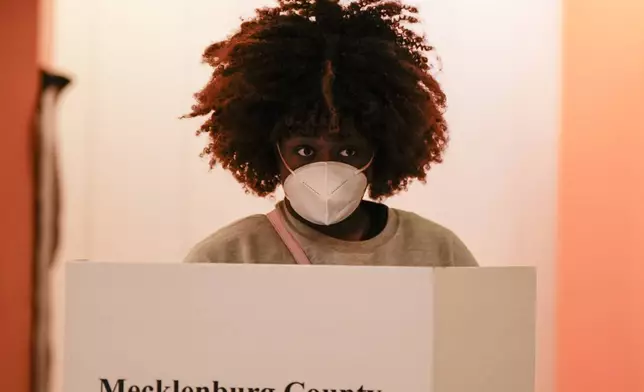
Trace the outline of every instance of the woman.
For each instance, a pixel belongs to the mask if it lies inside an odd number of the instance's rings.
[[[405,190],[413,180],[425,181],[430,165],[441,162],[448,137],[447,126],[443,114],[446,98],[438,83],[430,74],[431,66],[427,56],[432,50],[425,40],[409,29],[417,22],[417,9],[396,1],[360,0],[344,5],[332,0],[280,0],[276,7],[258,10],[254,18],[243,23],[236,34],[207,48],[203,60],[215,69],[210,81],[196,96],[197,101],[188,117],[209,116],[198,132],[209,134],[209,143],[204,152],[210,159],[211,166],[220,165],[227,170],[250,192],[261,197],[271,195],[281,184],[287,196],[271,214],[250,216],[221,229],[197,245],[187,257],[186,262],[360,265],[447,266],[476,266],[476,261],[463,243],[450,231],[413,213],[389,208],[383,204],[362,200],[367,190],[371,199],[380,201]]]

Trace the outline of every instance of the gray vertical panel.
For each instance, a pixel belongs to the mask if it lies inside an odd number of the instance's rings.
[[[454,268],[452,269],[436,269],[435,294],[434,392],[534,392],[535,344],[536,284],[536,270],[531,268]]]

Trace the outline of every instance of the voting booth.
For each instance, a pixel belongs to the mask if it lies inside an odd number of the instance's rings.
[[[166,264],[132,264],[78,262],[67,265],[64,379],[64,392],[477,392],[534,392],[536,276],[533,268],[422,268]]]

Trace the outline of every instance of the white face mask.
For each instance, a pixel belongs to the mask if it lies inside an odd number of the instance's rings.
[[[316,162],[302,166],[293,171],[284,160],[280,151],[280,156],[285,166],[291,173],[284,182],[283,186],[285,194],[294,210],[303,218],[317,225],[331,225],[342,221],[349,217],[359,206],[365,193],[368,183],[367,178],[364,173],[373,161],[373,157],[363,168],[359,169],[347,164],[339,162]]]

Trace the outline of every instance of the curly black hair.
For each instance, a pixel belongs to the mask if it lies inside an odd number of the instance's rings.
[[[218,165],[231,172],[247,191],[262,197],[273,193],[280,183],[278,160],[274,147],[281,139],[294,135],[318,135],[322,133],[356,131],[370,142],[376,150],[369,193],[373,199],[383,199],[405,189],[414,179],[424,181],[432,163],[440,163],[449,137],[444,115],[446,96],[432,75],[433,63],[428,56],[434,51],[424,37],[409,29],[419,22],[417,8],[392,0],[357,0],[345,5],[333,0],[279,0],[276,7],[258,9],[252,19],[243,21],[239,30],[227,39],[210,45],[203,55],[204,62],[213,67],[214,71],[207,85],[195,95],[196,103],[186,117],[209,116],[197,132],[209,134],[209,142],[202,155],[209,156],[211,167]]]

